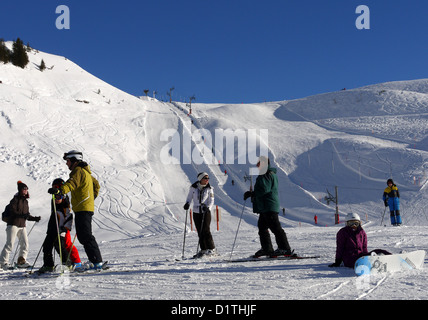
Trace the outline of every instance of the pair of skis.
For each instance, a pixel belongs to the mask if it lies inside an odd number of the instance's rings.
[[[96,273],[104,271],[109,269],[108,262],[109,261],[105,261],[100,269],[96,269],[90,268],[88,267],[80,270],[74,269],[68,269],[66,266],[65,269],[62,269],[62,266],[57,266],[54,271],[50,271],[42,272],[36,271],[27,273],[26,276],[30,276],[35,275],[41,276],[45,275],[58,276],[65,274],[77,274],[92,273]],[[58,267],[60,270],[57,271]]]
[[[312,259],[316,259],[321,257],[319,256],[301,256],[293,254],[294,255],[289,255],[267,256],[256,256],[252,255],[252,256],[234,259],[227,260],[223,260],[220,262],[229,262],[233,263],[238,262],[251,262],[264,261],[287,260],[293,260]],[[213,256],[202,257],[198,258],[199,257],[194,257],[186,259],[175,259],[175,261],[192,260],[208,261],[212,261],[213,260],[208,258],[215,258],[219,257],[219,255],[215,255]]]
[[[240,262],[250,262],[265,261],[286,260],[293,260],[312,259],[316,259],[321,257],[319,256],[308,256],[288,255],[280,255],[278,256],[252,256],[244,258],[241,258],[229,260],[226,262],[233,262],[231,263]]]

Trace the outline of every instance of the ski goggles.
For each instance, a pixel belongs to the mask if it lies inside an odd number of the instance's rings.
[[[61,194],[57,194],[56,196],[55,194],[55,199],[58,200],[66,199],[65,198],[65,196]]]
[[[352,221],[347,221],[347,226],[352,227],[356,227],[360,226],[360,221],[356,220],[350,220]]]

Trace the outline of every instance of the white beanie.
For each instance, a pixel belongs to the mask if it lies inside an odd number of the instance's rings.
[[[204,178],[205,176],[209,176],[208,173],[204,172],[200,172],[202,173],[199,173],[197,177],[198,181],[201,181],[203,177]]]

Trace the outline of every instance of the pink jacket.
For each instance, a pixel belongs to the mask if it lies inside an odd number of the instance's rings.
[[[367,245],[367,236],[364,230],[359,226],[356,231],[353,231],[351,227],[346,226],[338,231],[336,241],[337,241],[336,254],[336,262],[343,262],[345,266],[353,268],[356,260],[360,257],[364,255],[368,254]]]

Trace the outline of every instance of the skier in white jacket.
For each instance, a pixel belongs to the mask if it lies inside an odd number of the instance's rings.
[[[215,255],[216,253],[215,245],[210,231],[211,215],[211,209],[214,203],[214,192],[209,183],[209,175],[205,172],[203,172],[198,174],[196,182],[191,185],[184,207],[185,211],[190,208],[190,204],[193,200],[193,218],[198,234],[201,251],[197,253],[196,257],[201,257],[204,255]]]

